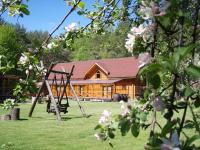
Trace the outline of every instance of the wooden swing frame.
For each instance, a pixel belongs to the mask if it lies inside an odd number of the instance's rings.
[[[44,77],[41,87],[40,87],[35,99],[29,112],[29,117],[31,117],[37,102],[40,97],[40,96],[42,92],[46,85],[46,87],[49,94],[49,99],[47,103],[47,112],[52,112],[56,114],[57,118],[57,120],[61,121],[61,117],[60,112],[62,112],[67,113],[67,109],[69,106],[68,97],[66,91],[67,86],[69,85],[72,92],[74,96],[75,97],[81,112],[84,117],[86,117],[86,114],[83,108],[80,104],[80,101],[70,81],[72,74],[73,76],[73,71],[75,66],[73,66],[70,73],[65,72],[64,68],[63,71],[59,71],[53,70],[53,67],[58,63],[52,63],[49,68],[45,76]],[[52,87],[54,82],[55,82],[57,98],[58,99],[56,103],[56,99],[55,99],[52,91]],[[58,84],[56,78],[56,74],[58,74],[62,75],[59,87],[60,85],[60,89],[58,92]],[[48,76],[49,78],[50,73],[54,73],[54,78],[52,82],[51,87],[48,81]],[[64,104],[61,103],[64,96],[65,95],[67,102],[68,103]],[[63,76],[64,74],[66,78],[66,82]],[[53,110],[51,107],[51,102],[53,105]],[[61,90],[62,84],[63,86],[63,90]],[[43,64],[41,61],[41,65],[43,66]]]

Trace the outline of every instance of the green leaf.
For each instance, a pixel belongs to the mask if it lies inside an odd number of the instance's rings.
[[[154,89],[158,89],[160,87],[161,83],[161,79],[159,75],[158,74],[152,75],[154,74],[149,74],[147,79],[149,83],[153,86]]]
[[[102,125],[98,124],[94,129],[94,130],[101,129],[102,129]]]
[[[157,63],[152,63],[154,64],[150,64],[140,69],[139,74],[140,75],[146,75],[148,73],[156,73],[162,70],[163,66],[162,65]]]
[[[28,15],[30,14],[30,11],[26,8],[28,8],[28,6],[24,4],[23,3],[20,7],[20,11],[25,14]]]
[[[183,47],[175,49],[175,51],[172,58],[173,58],[174,65],[175,69],[179,64],[180,61],[184,59],[187,55],[194,47],[194,45],[186,47]]]
[[[186,120],[184,126],[184,128],[189,129],[191,129],[195,127],[195,123],[194,122],[190,120]]]
[[[109,145],[113,148],[113,144],[110,142],[109,141]]]
[[[164,138],[166,135],[166,134],[171,132],[172,128],[176,123],[177,122],[172,122],[168,121],[165,125],[162,130],[161,134]]]
[[[108,135],[111,139],[114,139],[115,136],[113,132],[111,130],[110,132],[109,130]]]
[[[200,107],[200,99],[196,99],[194,103],[194,105],[196,108]]]
[[[171,57],[170,59],[164,59],[166,60],[161,62],[161,63],[163,67],[163,70],[164,68],[167,72],[167,70],[171,72],[171,70],[172,72],[174,68],[173,65]]]
[[[193,65],[191,65],[186,68],[186,72],[190,75],[195,78],[200,79],[200,67]]]
[[[120,125],[121,128],[120,128],[122,136],[124,136],[129,132],[130,128],[130,121],[128,120],[122,120],[119,125]]]
[[[189,96],[193,95],[194,92],[190,86],[187,86],[184,93],[185,97],[189,97]]]
[[[83,11],[78,11],[77,13],[78,15],[82,15],[86,13]]]
[[[78,5],[79,8],[84,9],[85,5],[85,3],[84,2],[80,2]]]
[[[131,132],[134,137],[137,137],[139,135],[140,127],[138,123],[134,123],[131,127]]]
[[[199,135],[195,135],[193,136],[187,140],[187,145],[189,146],[190,145],[195,141],[199,139],[200,139],[200,136]]]

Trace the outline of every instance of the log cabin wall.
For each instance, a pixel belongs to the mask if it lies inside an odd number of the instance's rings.
[[[91,70],[90,70],[88,74],[87,73],[85,79],[96,80],[96,79],[107,80],[108,79],[107,75],[102,71],[104,70],[102,70],[96,66]]]
[[[135,79],[125,79],[118,82],[111,84],[77,84],[73,85],[73,87],[78,97],[79,96],[81,98],[88,98],[93,99],[91,98],[98,99],[112,99],[113,94],[117,93],[120,94],[126,94],[128,95],[130,99],[134,99],[138,96],[141,96],[142,91],[144,86],[141,86],[142,83],[139,80]],[[57,90],[55,85],[53,85],[52,88],[53,95],[56,97],[57,95],[61,93],[60,90],[62,91],[63,89],[63,87],[58,87]],[[66,90],[66,92],[69,97],[73,97],[73,93],[71,91],[69,85]],[[58,90],[58,94],[57,92]]]
[[[5,99],[10,98],[16,98],[13,95],[13,90],[15,86],[19,79],[19,77],[14,75],[0,75],[0,103],[2,103]]]
[[[72,78],[71,80],[75,91],[77,95],[81,98],[107,99],[111,99],[114,93],[123,94],[127,94],[130,99],[134,99],[138,96],[140,96],[144,88],[144,84],[138,79],[136,79],[137,74],[139,70],[139,64],[137,58],[133,57],[126,58],[122,58],[103,60],[93,60],[76,62],[64,63],[57,64],[54,69],[62,71],[59,69],[64,67],[66,71],[74,65],[75,67]],[[73,96],[69,86],[66,88],[68,96]],[[57,95],[55,86],[54,88],[52,88],[54,96]],[[53,74],[52,74],[50,78],[53,79]]]

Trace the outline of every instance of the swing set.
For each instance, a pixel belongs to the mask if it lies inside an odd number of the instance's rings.
[[[53,113],[57,116],[57,120],[61,121],[61,117],[60,113],[63,112],[65,115],[68,111],[69,103],[67,94],[66,90],[68,86],[69,86],[78,104],[80,110],[83,116],[83,117],[87,117],[83,107],[80,105],[80,101],[70,81],[72,74],[73,76],[74,65],[71,69],[71,72],[69,73],[64,70],[64,68],[62,68],[62,71],[53,70],[53,67],[58,63],[52,63],[49,68],[43,80],[41,87],[40,87],[35,99],[33,102],[32,106],[29,113],[29,117],[31,117],[37,102],[40,97],[40,96],[44,90],[45,86],[47,89],[49,97],[47,101],[47,106],[46,111],[49,113]],[[51,84],[49,83],[48,78],[51,73],[55,74],[54,75],[53,79],[51,82]],[[56,95],[55,97],[52,90],[55,89],[56,93]],[[61,78],[58,82],[57,77],[57,76],[61,77]],[[43,64],[41,61],[41,66],[43,66]],[[63,102],[65,98],[65,100],[67,101]]]

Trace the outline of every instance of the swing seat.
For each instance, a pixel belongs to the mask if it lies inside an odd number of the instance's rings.
[[[64,114],[68,113],[67,107],[68,109],[69,105],[68,103],[66,104],[59,104],[61,105],[57,104],[57,106],[59,110],[59,112],[63,112]],[[55,109],[53,105],[51,105],[51,106],[47,108],[47,112],[50,113],[54,113],[55,114],[56,113]]]
[[[61,113],[62,111],[65,115],[68,111],[67,109],[69,106],[68,102],[67,104],[60,104],[59,109]]]

